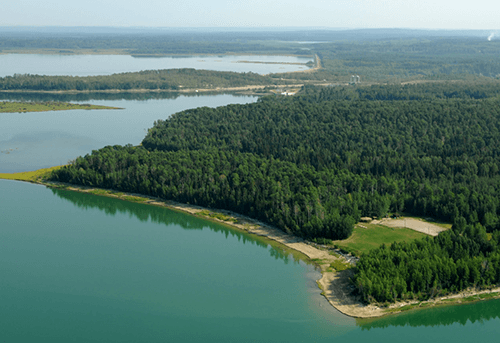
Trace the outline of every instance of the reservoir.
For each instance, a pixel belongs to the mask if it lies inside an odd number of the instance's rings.
[[[262,74],[290,72],[309,69],[304,65],[290,64],[295,63],[303,64],[312,61],[312,57],[279,56],[267,55],[238,55],[204,56],[154,57],[135,57],[128,55],[80,55],[0,54],[0,77],[11,76],[16,74],[61,75],[81,76],[98,75],[108,75],[127,72],[137,72],[143,70],[151,70],[181,68],[191,68],[220,71],[251,72]]]

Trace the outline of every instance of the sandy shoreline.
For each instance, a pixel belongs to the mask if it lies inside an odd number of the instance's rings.
[[[309,243],[299,237],[288,234],[278,229],[248,217],[225,210],[209,209],[198,206],[179,203],[168,200],[164,201],[156,198],[134,193],[127,193],[88,187],[84,187],[60,183],[20,179],[22,181],[37,183],[54,188],[61,188],[73,191],[94,194],[104,196],[167,208],[224,224],[255,235],[265,237],[296,251],[304,255],[318,265],[323,275],[317,282],[322,294],[332,306],[345,315],[356,318],[370,318],[379,317],[400,312],[409,306],[417,307],[424,307],[482,300],[479,295],[492,293],[489,298],[500,298],[500,288],[481,290],[468,290],[463,292],[425,301],[416,301],[398,302],[386,307],[381,307],[376,304],[364,304],[359,297],[351,294],[354,288],[350,281],[353,271],[349,269],[338,272],[333,271],[329,263],[336,261],[346,262],[345,257],[331,255],[328,250],[319,249],[314,243]],[[229,220],[222,220],[216,217],[204,215],[208,212],[221,214]],[[476,295],[478,299],[470,299]]]
[[[322,250],[300,238],[286,233],[278,229],[248,217],[227,210],[211,209],[198,206],[179,203],[172,201],[164,201],[156,198],[134,193],[128,193],[105,190],[110,193],[97,194],[104,196],[126,200],[126,197],[142,198],[141,203],[163,207],[212,220],[258,236],[265,237],[301,253],[314,262],[321,268],[322,278],[317,281],[319,287],[323,290],[322,295],[324,295],[328,302],[342,313],[351,317],[366,318],[376,317],[384,315],[381,310],[377,310],[371,305],[367,306],[354,297],[345,294],[345,290],[349,288],[349,278],[344,274],[327,270],[332,262],[339,260],[345,262],[345,258],[331,255],[328,250]],[[97,188],[83,187],[67,184],[47,182],[42,182],[45,186],[58,188],[62,186],[64,189],[92,194]],[[211,212],[220,213],[232,219],[230,220],[223,220],[213,217],[204,216],[201,212],[207,210]]]

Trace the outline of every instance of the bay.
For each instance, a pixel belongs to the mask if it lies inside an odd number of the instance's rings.
[[[113,100],[87,100],[86,103],[123,108],[119,110],[77,110],[42,112],[16,113],[0,113],[0,173],[5,173],[27,171],[58,165],[66,164],[77,157],[89,153],[94,149],[102,148],[107,145],[123,145],[127,144],[138,145],[147,133],[147,129],[153,126],[154,121],[167,118],[174,113],[184,110],[201,106],[216,107],[234,103],[247,103],[254,102],[259,98],[255,96],[240,96],[232,94],[214,94],[205,96],[181,95],[173,97],[138,100],[117,99]],[[46,95],[42,98],[34,94],[25,94],[23,100],[38,100],[43,99],[48,100],[53,97]],[[3,99],[9,100],[9,95],[3,95]]]
[[[219,71],[250,72],[262,74],[290,72],[309,69],[305,66],[292,64],[289,63],[305,63],[312,61],[312,57],[279,56],[271,55],[238,55],[204,56],[154,57],[135,57],[128,55],[82,55],[44,54],[0,54],[0,77],[11,76],[15,74],[62,75],[80,76],[101,75],[109,75],[117,73],[134,72],[145,70],[151,70],[181,68],[190,68]]]

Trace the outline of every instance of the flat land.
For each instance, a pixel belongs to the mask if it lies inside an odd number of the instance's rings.
[[[394,242],[410,241],[416,239],[422,238],[426,236],[426,234],[402,227],[393,227],[383,226],[386,224],[370,224],[362,223],[356,225],[351,236],[347,240],[336,241],[332,242],[337,246],[358,256],[378,247],[382,244],[389,245]]]
[[[13,113],[38,112],[53,111],[68,110],[83,109],[87,110],[104,109],[119,109],[121,108],[96,105],[84,104],[77,104],[62,102],[11,102],[7,101],[5,102],[0,102],[0,113]]]
[[[378,221],[373,221],[372,224],[378,224],[389,227],[394,228],[406,228],[423,233],[429,235],[433,236],[437,236],[441,232],[446,230],[452,226],[450,224],[446,225],[428,222],[418,218],[405,217],[396,219],[385,218]]]
[[[0,173],[0,179],[16,180],[20,181],[37,182],[41,181],[42,179],[46,177],[54,170],[61,168],[61,166],[54,167],[33,171],[14,173]]]

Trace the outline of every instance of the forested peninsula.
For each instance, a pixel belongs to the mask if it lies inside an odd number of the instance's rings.
[[[285,83],[281,79],[250,72],[246,73],[224,72],[187,68],[183,69],[175,69],[153,70],[97,76],[54,76],[23,74],[17,74],[0,78],[0,91],[88,91],[118,91],[141,90],[152,91],[156,90],[167,91],[179,91],[185,89],[193,90],[197,88],[214,90],[220,88],[269,85],[274,86]]]
[[[382,217],[389,213],[404,212],[453,222],[453,228],[432,238],[380,247],[360,257],[353,279],[357,294],[365,301],[381,303],[412,299],[424,300],[473,287],[495,286],[500,282],[499,157],[500,131],[499,84],[494,82],[470,85],[450,83],[359,87],[307,87],[296,97],[267,96],[252,104],[187,110],[155,123],[139,146],[109,146],[77,159],[69,165],[52,173],[51,180],[137,193],[212,208],[226,209],[263,221],[300,237],[326,243],[331,239],[346,239],[361,216]]]

